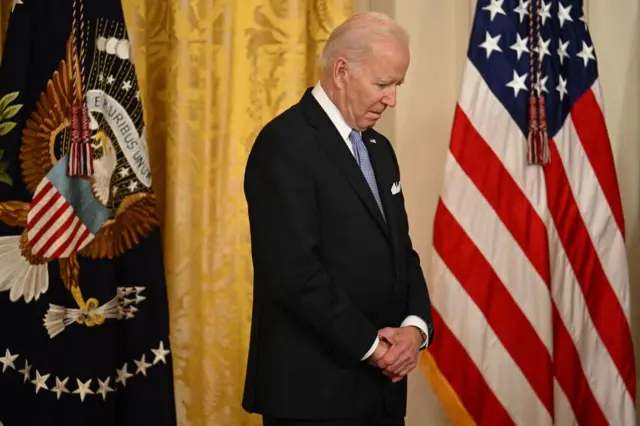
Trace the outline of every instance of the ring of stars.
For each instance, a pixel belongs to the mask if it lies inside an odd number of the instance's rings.
[[[143,353],[140,359],[132,360],[136,367],[135,371],[129,372],[127,361],[121,368],[117,368],[114,377],[98,378],[90,378],[86,380],[76,378],[52,376],[37,369],[33,372],[33,367],[27,359],[22,360],[18,354],[6,349],[4,356],[0,357],[1,372],[7,374],[11,371],[15,371],[23,377],[23,383],[32,385],[36,394],[43,392],[52,392],[58,400],[64,395],[77,396],[83,403],[88,396],[94,396],[106,401],[108,393],[117,392],[118,384],[125,388],[128,380],[140,376],[146,377],[149,369],[161,363],[166,365],[170,350],[165,349],[164,341],[160,341],[157,348],[151,348],[150,351],[153,356],[153,361],[147,362],[147,354]],[[115,378],[115,385],[111,382]],[[18,369],[22,364],[23,368]],[[72,391],[71,386],[75,386]]]

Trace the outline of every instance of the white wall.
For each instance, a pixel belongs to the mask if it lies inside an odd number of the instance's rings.
[[[444,160],[448,146],[453,110],[459,91],[471,23],[475,6],[475,0],[356,0],[356,10],[379,10],[393,17],[410,32],[412,47],[412,59],[405,85],[401,86],[397,108],[383,119],[378,127],[394,141],[401,165],[405,195],[413,239],[426,267],[431,254],[432,220],[442,181]],[[640,0],[585,0],[585,6],[599,64],[600,77],[605,101],[605,114],[616,160],[627,230],[631,279],[633,330],[635,343],[640,341]],[[427,382],[418,371],[410,376],[407,426],[442,426],[450,424],[434,397]]]

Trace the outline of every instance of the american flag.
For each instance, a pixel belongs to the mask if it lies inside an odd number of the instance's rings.
[[[434,220],[434,252],[430,270],[434,317],[435,339],[423,362],[434,389],[456,424],[501,425],[635,425],[635,367],[630,328],[628,268],[625,247],[625,228],[613,156],[605,123],[596,56],[581,0],[478,0],[446,162],[444,184]]]

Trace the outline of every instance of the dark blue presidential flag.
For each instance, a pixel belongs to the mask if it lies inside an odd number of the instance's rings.
[[[140,93],[129,40],[119,0],[15,0],[11,14],[0,69],[0,424],[6,426],[43,425],[176,425],[167,299],[156,200],[153,190]]]

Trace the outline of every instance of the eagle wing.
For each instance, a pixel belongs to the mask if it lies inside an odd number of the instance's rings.
[[[76,57],[72,51],[70,41],[67,41],[66,58],[60,62],[59,67],[47,83],[45,91],[41,93],[40,98],[36,103],[35,110],[31,112],[23,131],[22,138],[23,143],[20,150],[20,156],[23,179],[28,190],[33,194],[39,184],[57,161],[55,154],[55,140],[57,135],[70,126],[71,120],[71,107],[74,101],[72,87],[72,74],[80,75]],[[79,77],[75,82],[80,83]],[[72,68],[72,63],[76,64]]]
[[[148,236],[159,223],[156,210],[156,199],[154,194],[142,193],[136,193],[128,196],[123,200],[114,217],[106,222],[92,241],[79,252],[80,255],[96,259],[101,258],[112,259],[139,244],[142,239]]]
[[[8,225],[8,226],[25,228],[27,225],[27,218],[30,207],[29,203],[21,201],[6,201],[4,202],[0,202],[0,221]]]

